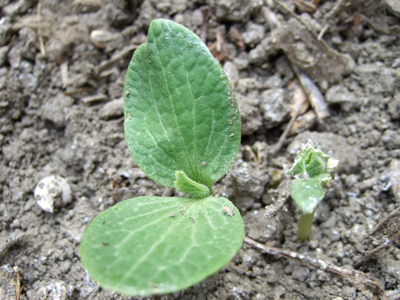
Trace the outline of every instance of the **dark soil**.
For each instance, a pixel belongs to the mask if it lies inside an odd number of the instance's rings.
[[[397,1],[326,0],[313,7],[310,0],[281,0],[286,8],[273,1],[206,0],[200,1],[168,0],[64,0],[0,0],[0,231],[0,299],[131,299],[102,289],[88,277],[79,259],[79,244],[84,229],[98,213],[122,200],[138,196],[171,193],[145,176],[131,158],[124,139],[122,100],[125,73],[135,47],[145,41],[149,23],[156,18],[167,18],[183,24],[204,38],[215,57],[220,60],[236,92],[242,115],[242,144],[237,160],[227,175],[214,186],[214,193],[230,198],[242,212],[247,236],[263,244],[299,253],[350,271],[359,270],[377,284],[355,284],[343,273],[336,274],[302,260],[262,253],[246,244],[229,264],[216,274],[189,289],[153,299],[333,299],[399,299],[400,277],[400,217],[395,214],[375,233],[368,235],[380,221],[399,206],[400,104],[400,9]],[[310,239],[307,243],[298,243],[296,235],[300,210],[285,193],[290,177],[285,175],[295,157],[296,148],[309,139],[341,162],[317,210]],[[292,96],[301,90],[291,63],[300,67],[317,86],[328,104],[328,116],[315,115],[319,108],[305,108],[295,124],[297,129],[290,134],[276,155],[272,150],[290,119]],[[71,199],[56,202],[53,213],[44,211],[37,203],[34,192],[40,180],[51,175],[65,177],[71,190]],[[387,244],[368,259],[353,266],[376,247]],[[280,25],[276,28],[270,21],[275,15]],[[275,214],[268,213],[279,206]]]

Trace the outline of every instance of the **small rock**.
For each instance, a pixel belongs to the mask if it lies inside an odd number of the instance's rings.
[[[66,114],[64,110],[65,108],[70,107],[74,104],[74,99],[68,96],[62,95],[64,94],[60,93],[53,97],[47,100],[43,106],[42,111],[42,118],[53,123],[56,127],[60,129],[66,127]]]
[[[252,10],[258,5],[262,5],[262,3],[251,3],[254,1],[246,0],[218,0],[214,1],[211,1],[211,11],[213,11],[218,20],[224,21],[235,22],[241,22],[249,17]]]
[[[60,268],[61,272],[63,273],[67,273],[70,269],[71,265],[71,261],[70,260],[66,260],[62,262],[61,261]]]
[[[400,2],[397,0],[385,0],[386,5],[389,11],[394,15],[399,18],[400,18]]]
[[[39,299],[47,299],[62,300],[66,300],[69,298],[68,295],[68,290],[66,285],[65,282],[61,281],[53,281],[51,282],[45,286],[41,286],[38,290],[36,296],[39,296],[38,300]]]
[[[239,54],[234,60],[235,65],[236,65],[238,70],[243,70],[247,68],[249,64],[248,54],[247,52],[243,52]]]
[[[251,212],[244,217],[245,224],[249,227],[247,234],[249,237],[262,243],[265,243],[272,240],[280,238],[279,225],[277,218],[265,218],[265,209],[259,209],[261,210]]]
[[[303,282],[307,279],[310,274],[310,270],[307,268],[303,267],[299,267],[294,271],[292,275],[294,279],[299,280],[297,281]]]
[[[262,195],[265,186],[269,179],[266,169],[252,163],[245,162],[241,160],[237,160],[235,164],[230,169],[226,176],[221,180],[219,188],[219,193],[224,197],[228,198],[242,211],[246,210],[252,207],[256,199]]]
[[[400,148],[400,136],[396,131],[389,129],[385,131],[381,138],[385,145],[389,150],[392,150]]]
[[[258,44],[256,48],[252,49],[249,53],[249,62],[255,65],[259,66],[266,62],[269,58],[269,56],[273,55],[278,52],[272,46],[271,40],[271,36],[267,36],[262,40],[260,44]]]
[[[12,31],[12,27],[11,18],[9,17],[4,17],[0,18],[0,46],[4,46],[4,45],[8,44],[9,40],[10,40]]]
[[[242,128],[241,126],[242,135],[250,135],[256,131],[261,127],[262,123],[262,118],[258,108],[259,102],[257,98],[250,96],[253,94],[249,94],[247,97],[240,95],[242,94],[234,93],[237,100],[240,109]]]
[[[224,65],[224,67],[223,68],[233,88],[234,87],[235,87],[237,82],[239,78],[239,74],[238,70],[236,66],[233,62],[227,61]]]
[[[290,113],[290,109],[284,100],[284,90],[280,88],[275,88],[264,91],[261,96],[260,110],[263,115],[267,128],[271,128],[275,127],[284,121],[289,117]]]
[[[257,44],[264,38],[265,32],[265,27],[262,25],[256,24],[252,22],[248,22],[246,26],[246,33],[245,31],[242,35],[243,42],[247,45],[249,45],[253,47]]]
[[[91,32],[90,37],[91,42],[96,46],[101,49],[106,49],[107,52],[110,52],[120,47],[120,46],[123,42],[123,38],[121,33],[116,32],[112,32],[104,30],[95,30]]]
[[[100,119],[107,120],[115,118],[118,118],[123,116],[123,105],[124,101],[123,98],[121,98],[112,101],[108,103],[103,107],[99,110],[99,115]]]
[[[274,268],[269,265],[267,265],[264,270],[265,270],[266,277],[267,275],[266,281],[271,284],[276,282],[278,279],[277,273],[276,272]]]
[[[327,91],[326,96],[326,100],[328,103],[335,104],[339,104],[344,111],[348,111],[352,108],[358,105],[359,101],[356,95],[348,90],[346,86],[340,85],[334,85]]]
[[[70,186],[65,179],[59,176],[50,176],[41,180],[37,185],[34,192],[36,202],[44,211],[52,213],[54,212],[54,208],[58,208],[64,206],[71,201],[72,198]]]
[[[354,243],[361,243],[364,239],[366,237],[367,233],[365,226],[366,225],[355,223],[351,229],[351,234],[352,232],[350,239]]]
[[[19,1],[14,1],[11,3],[3,7],[3,14],[9,16],[13,17],[14,16],[26,13],[28,9],[34,5],[35,3],[35,1],[31,0],[17,0]]]
[[[394,120],[399,120],[400,118],[400,94],[397,94],[388,104],[388,111],[393,121]]]
[[[194,10],[190,19],[190,21],[193,27],[200,27],[202,25],[203,21],[203,12],[202,14],[201,9],[197,9],[195,10]]]

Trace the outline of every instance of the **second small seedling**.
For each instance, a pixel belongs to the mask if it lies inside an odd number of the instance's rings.
[[[336,167],[339,161],[334,159],[330,159],[330,156],[322,152],[320,148],[315,148],[311,140],[308,143],[302,146],[298,153],[298,157],[294,163],[292,168],[286,173],[290,175],[299,175],[302,177],[293,180],[290,186],[290,193],[295,202],[298,204],[302,212],[299,223],[298,234],[298,238],[300,241],[304,241],[308,239],[313,219],[317,205],[325,197],[325,192],[322,186],[330,181],[332,178],[328,171]]]

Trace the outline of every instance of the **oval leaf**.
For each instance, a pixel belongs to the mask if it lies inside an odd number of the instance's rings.
[[[191,179],[210,188],[212,184],[225,174],[235,158],[240,142],[240,113],[229,82],[221,66],[201,40],[190,30],[174,22],[166,20],[153,20],[150,25],[146,43],[140,46],[135,52],[126,75],[124,108],[125,118],[125,134],[128,147],[138,166],[152,179],[168,187],[175,187],[175,171],[182,171]]]
[[[222,268],[237,252],[241,247],[244,235],[244,227],[239,211],[228,199],[209,197],[198,200],[187,198],[138,197],[124,201],[106,210],[96,217],[85,230],[80,247],[80,257],[90,275],[104,288],[128,295],[141,296],[174,292],[188,287],[200,281]],[[233,212],[227,215],[227,210]]]
[[[323,198],[325,196],[325,192],[321,185],[330,181],[331,177],[329,173],[324,173],[312,178],[308,180],[302,178],[296,179],[291,183],[290,188],[290,194],[295,202],[298,204],[303,213],[308,214],[312,214],[318,204]]]

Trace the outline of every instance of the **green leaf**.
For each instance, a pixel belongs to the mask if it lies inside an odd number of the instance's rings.
[[[175,171],[177,180],[174,182],[177,190],[181,191],[190,196],[196,198],[204,198],[210,195],[211,194],[210,189],[206,186],[202,184],[196,182],[192,180],[182,171]]]
[[[294,163],[292,168],[286,173],[290,175],[295,175],[300,174],[306,178],[306,179],[314,177],[326,172],[327,168],[327,163],[330,156],[322,152],[321,148],[315,148],[311,140],[309,140],[308,143],[302,146],[297,155],[298,156]]]
[[[215,60],[203,42],[190,30],[174,22],[165,20],[153,20],[150,25],[146,43],[140,46],[135,52],[126,75],[124,108],[125,116],[125,134],[128,147],[138,166],[152,179],[168,187],[175,187],[175,171],[183,171],[191,180],[211,188],[212,183],[221,178],[227,171],[235,158],[240,142],[240,113],[229,82],[219,62]]]
[[[187,198],[138,197],[121,202],[98,215],[85,230],[80,247],[80,253],[81,259],[90,276],[94,279],[103,287],[126,295],[141,296],[174,292],[188,287],[202,280],[206,277],[214,273],[228,263],[241,247],[244,235],[243,221],[237,208],[226,198],[215,198],[211,196],[198,200]],[[231,215],[226,214],[226,210],[235,210]]]
[[[320,175],[307,180],[302,178],[296,179],[291,183],[290,188],[290,193],[295,202],[297,203],[304,214],[312,214],[318,204],[323,198],[325,196],[325,192],[322,187],[321,184],[329,182],[331,179],[330,173],[324,173]]]

